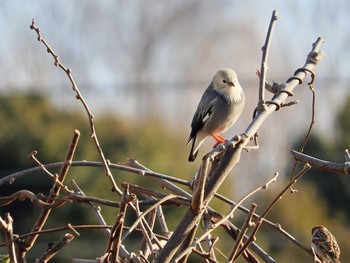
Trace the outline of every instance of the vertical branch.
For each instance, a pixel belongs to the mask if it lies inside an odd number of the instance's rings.
[[[272,15],[268,30],[267,35],[264,46],[262,48],[262,53],[261,72],[259,86],[259,100],[258,107],[260,111],[264,110],[265,102],[265,91],[266,73],[268,68],[267,63],[267,59],[269,51],[269,48],[273,30],[276,22],[278,18],[278,13],[275,9],[272,14]]]
[[[6,212],[5,216],[5,220],[0,217],[0,229],[4,232],[5,238],[6,241],[10,241],[8,244],[8,246],[7,244],[10,261],[12,263],[16,263],[18,262],[17,259],[14,241],[11,241],[13,238],[13,220],[10,214]]]
[[[309,88],[312,93],[312,102],[311,117],[310,124],[308,130],[301,147],[299,148],[299,152],[303,153],[304,150],[307,142],[308,141],[311,134],[312,129],[315,122],[315,116],[316,98],[316,94],[313,83],[315,78],[315,74],[311,71],[308,71],[311,73],[312,79],[308,84]],[[290,179],[292,179],[295,173],[298,162],[299,161],[295,160],[293,168]],[[300,69],[300,71],[306,70],[304,69]],[[292,192],[294,191],[291,187]]]
[[[150,236],[154,236],[153,231],[152,233],[153,223],[155,221],[151,220],[151,225],[149,224],[146,225],[149,226],[147,230],[146,227],[141,220],[139,226],[140,227],[144,237],[144,239],[150,250],[152,251],[152,237]],[[138,202],[138,200],[137,198],[135,203],[136,213],[137,217],[139,217],[143,214],[142,213],[140,210]],[[152,210],[151,210],[149,214],[151,215],[151,219],[155,214],[156,208]],[[162,247],[158,239],[157,241],[157,245],[159,245],[158,249],[161,249]]]
[[[206,242],[209,250],[210,257],[214,259],[216,259],[216,257],[213,249],[214,243],[212,240],[212,237],[210,233],[206,238]],[[207,211],[204,215],[204,230],[207,231],[211,228],[211,217],[209,213]]]
[[[129,202],[131,202],[135,198],[134,194],[130,194],[128,186],[125,186],[124,192],[122,196],[122,200],[118,215],[116,219],[116,221],[111,230],[111,234],[109,238],[105,255],[100,261],[101,262],[113,262],[111,263],[119,262],[118,258],[119,256],[119,251],[121,246],[122,236],[122,232],[124,224],[125,216],[127,207]]]
[[[152,250],[152,244],[147,240],[151,240],[147,232],[147,236],[143,237],[140,243],[139,247],[139,251],[141,251],[145,258],[148,258],[149,254]],[[150,214],[148,218],[148,224],[152,230],[154,227],[154,226],[157,214],[158,206],[157,208],[150,212]],[[136,199],[136,206],[135,204],[137,215],[141,215],[141,214],[138,203],[138,199]],[[157,199],[146,196],[146,199],[151,200],[155,200]]]
[[[160,206],[158,206],[157,209],[157,214],[156,214],[158,221],[160,225],[161,231],[162,229],[162,234],[168,236],[170,235],[169,229],[165,220],[165,218],[162,207]]]
[[[203,158],[203,160],[202,164],[200,168],[199,175],[196,180],[198,180],[198,182],[195,182],[195,192],[194,192],[191,204],[191,208],[194,210],[201,210],[203,206],[204,190],[207,177],[209,160],[208,158]]]
[[[249,214],[248,215],[236,240],[236,242],[230,254],[229,253],[229,258],[228,258],[230,263],[233,262],[233,259],[236,258],[238,248],[240,247],[241,243],[242,240],[246,233],[249,226],[251,226],[252,222],[253,215],[255,212],[257,205],[253,203]]]

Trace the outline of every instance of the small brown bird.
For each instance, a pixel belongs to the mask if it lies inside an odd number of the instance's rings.
[[[241,114],[245,104],[245,98],[243,90],[241,87],[236,74],[232,69],[224,68],[216,72],[212,81],[209,86],[205,91],[199,103],[196,111],[193,117],[191,125],[192,128],[187,145],[192,141],[191,149],[188,160],[191,162],[195,160],[199,149],[206,137],[211,136],[215,139],[217,143],[221,143],[227,140],[219,135],[219,134],[225,131],[234,124]]]
[[[313,249],[315,255],[319,261],[317,262],[328,263],[340,263],[339,259],[340,255],[340,249],[336,240],[329,230],[327,230],[324,226],[320,225],[312,228],[312,239],[311,243],[312,251]]]

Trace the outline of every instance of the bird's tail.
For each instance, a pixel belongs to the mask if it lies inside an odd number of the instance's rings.
[[[193,162],[196,158],[198,153],[198,149],[195,151],[194,151],[196,139],[196,138],[195,136],[192,140],[192,143],[190,153],[188,159],[189,162]]]
[[[193,162],[196,158],[200,147],[204,140],[203,138],[197,138],[197,136],[193,136],[195,137],[189,139],[188,144],[191,142],[192,143],[190,153],[188,159],[189,162]]]

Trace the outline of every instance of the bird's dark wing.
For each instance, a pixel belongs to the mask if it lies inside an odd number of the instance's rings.
[[[192,129],[190,134],[189,141],[195,137],[197,133],[203,126],[210,116],[213,110],[213,108],[217,99],[215,95],[215,91],[212,90],[208,88],[203,95],[195,113],[192,120],[191,127]]]

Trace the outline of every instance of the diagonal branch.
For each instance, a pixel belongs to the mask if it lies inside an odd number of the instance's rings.
[[[229,173],[235,166],[239,162],[242,150],[248,143],[264,122],[278,107],[277,105],[281,105],[289,96],[297,85],[301,82],[295,79],[294,79],[284,85],[281,91],[276,94],[272,100],[273,103],[267,105],[265,110],[257,113],[254,119],[245,131],[245,136],[237,143],[228,142],[227,145],[226,150],[216,170],[214,171],[209,180],[205,190],[204,205],[208,204]],[[155,261],[157,263],[169,262],[174,256],[183,241],[197,223],[202,217],[203,211],[195,212],[189,209],[165,246],[158,256]],[[323,38],[318,38],[313,45],[312,49],[307,58],[304,68],[310,71],[314,69],[316,65],[323,57],[322,53],[318,51],[323,42]],[[299,79],[303,80],[308,73],[305,71],[299,71],[296,75]]]
[[[213,224],[211,229],[207,230],[206,232],[196,239],[196,241],[194,242],[183,251],[176,257],[176,259],[180,259],[196,247],[196,245],[206,238],[209,234],[222,224],[232,217],[235,211],[237,210],[238,206],[242,204],[245,200],[253,195],[259,191],[265,189],[267,189],[269,185],[276,181],[278,174],[274,174],[276,175],[264,185],[255,189],[251,191],[243,197],[240,200],[236,205],[232,207],[228,214],[226,215],[214,224]]]
[[[47,262],[59,252],[63,247],[69,243],[74,239],[74,235],[67,233],[61,241],[51,247],[39,258],[34,262],[39,263],[45,263]]]
[[[75,130],[73,137],[69,146],[67,154],[64,162],[62,166],[61,171],[58,177],[58,181],[62,184],[54,184],[53,188],[51,189],[48,201],[54,203],[56,198],[59,194],[61,187],[66,177],[68,171],[71,165],[72,161],[80,136],[79,131]],[[43,227],[46,222],[51,211],[51,208],[43,208],[32,230],[32,232],[40,231]],[[39,235],[34,235],[26,238],[24,245],[20,252],[22,258],[24,258],[26,254],[34,244]]]

